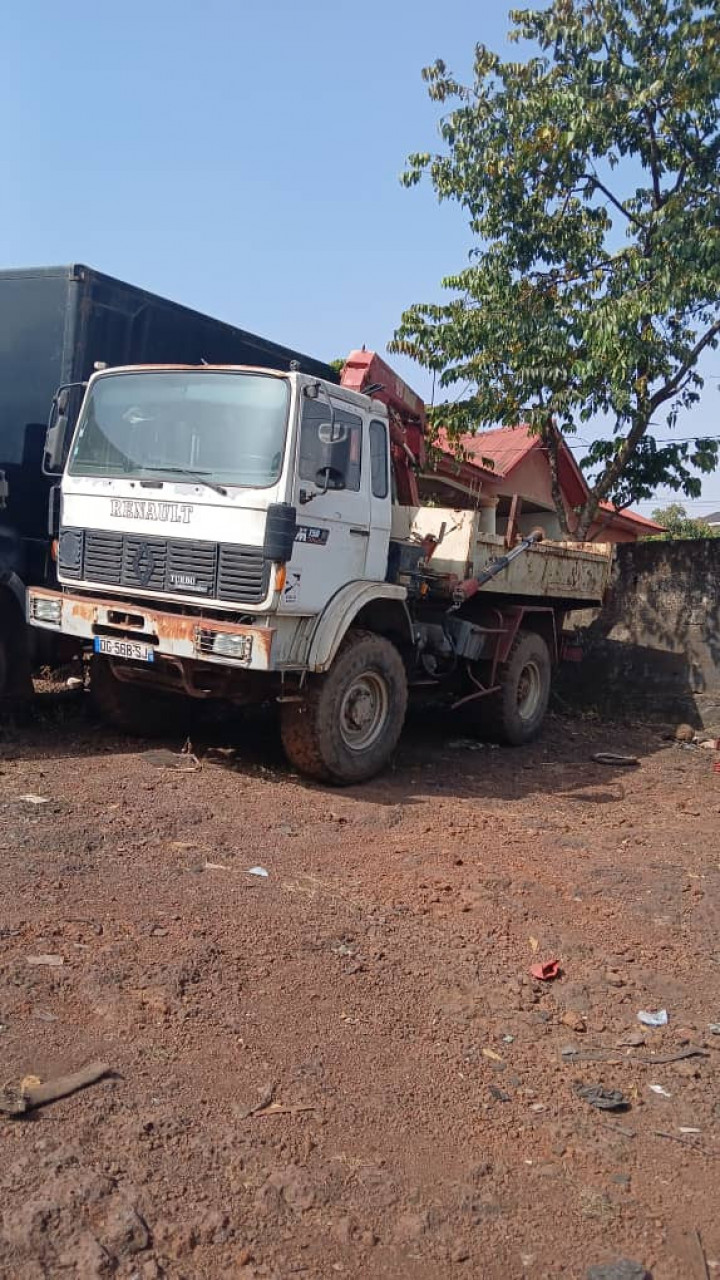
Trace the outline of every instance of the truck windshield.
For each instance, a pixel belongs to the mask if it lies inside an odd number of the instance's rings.
[[[282,465],[289,406],[289,385],[284,378],[256,373],[231,373],[199,370],[107,374],[97,380],[87,396],[71,451],[68,467],[70,475],[156,479],[190,477],[243,487],[269,487],[278,480]]]

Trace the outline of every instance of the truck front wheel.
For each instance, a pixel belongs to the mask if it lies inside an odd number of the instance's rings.
[[[550,694],[552,666],[548,647],[541,635],[527,631],[519,631],[507,660],[498,670],[497,677],[500,688],[498,692],[479,701],[477,715],[482,718],[484,734],[509,745],[521,745],[534,739],[539,733],[546,714]]]
[[[328,672],[308,678],[301,702],[283,703],[281,727],[283,744],[288,759],[299,772],[316,779],[344,785],[366,781],[382,770],[396,747],[403,726],[407,704],[407,683],[404,665],[398,650],[389,640],[370,632],[355,630],[349,632]]]

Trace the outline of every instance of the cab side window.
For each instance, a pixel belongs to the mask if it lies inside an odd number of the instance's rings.
[[[378,421],[371,421],[369,429],[372,496],[382,499],[388,496],[388,457],[387,428],[385,423]]]
[[[304,401],[300,438],[299,477],[324,489],[326,481],[329,489],[344,488],[355,491],[360,491],[362,443],[362,418],[336,406],[333,424],[327,402],[319,398]]]

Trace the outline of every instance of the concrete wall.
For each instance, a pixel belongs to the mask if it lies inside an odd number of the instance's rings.
[[[581,632],[587,653],[580,665],[565,665],[557,687],[562,697],[573,704],[594,706],[607,716],[683,721],[710,729],[720,729],[720,538],[673,542],[644,542],[617,546],[611,587],[603,611]]]

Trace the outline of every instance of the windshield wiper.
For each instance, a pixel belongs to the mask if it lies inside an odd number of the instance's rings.
[[[211,473],[194,471],[189,469],[172,467],[153,466],[151,467],[145,467],[144,470],[159,473],[163,473],[187,477],[194,480],[203,485],[210,488],[222,496],[227,496],[228,490],[219,484],[205,477]]]

